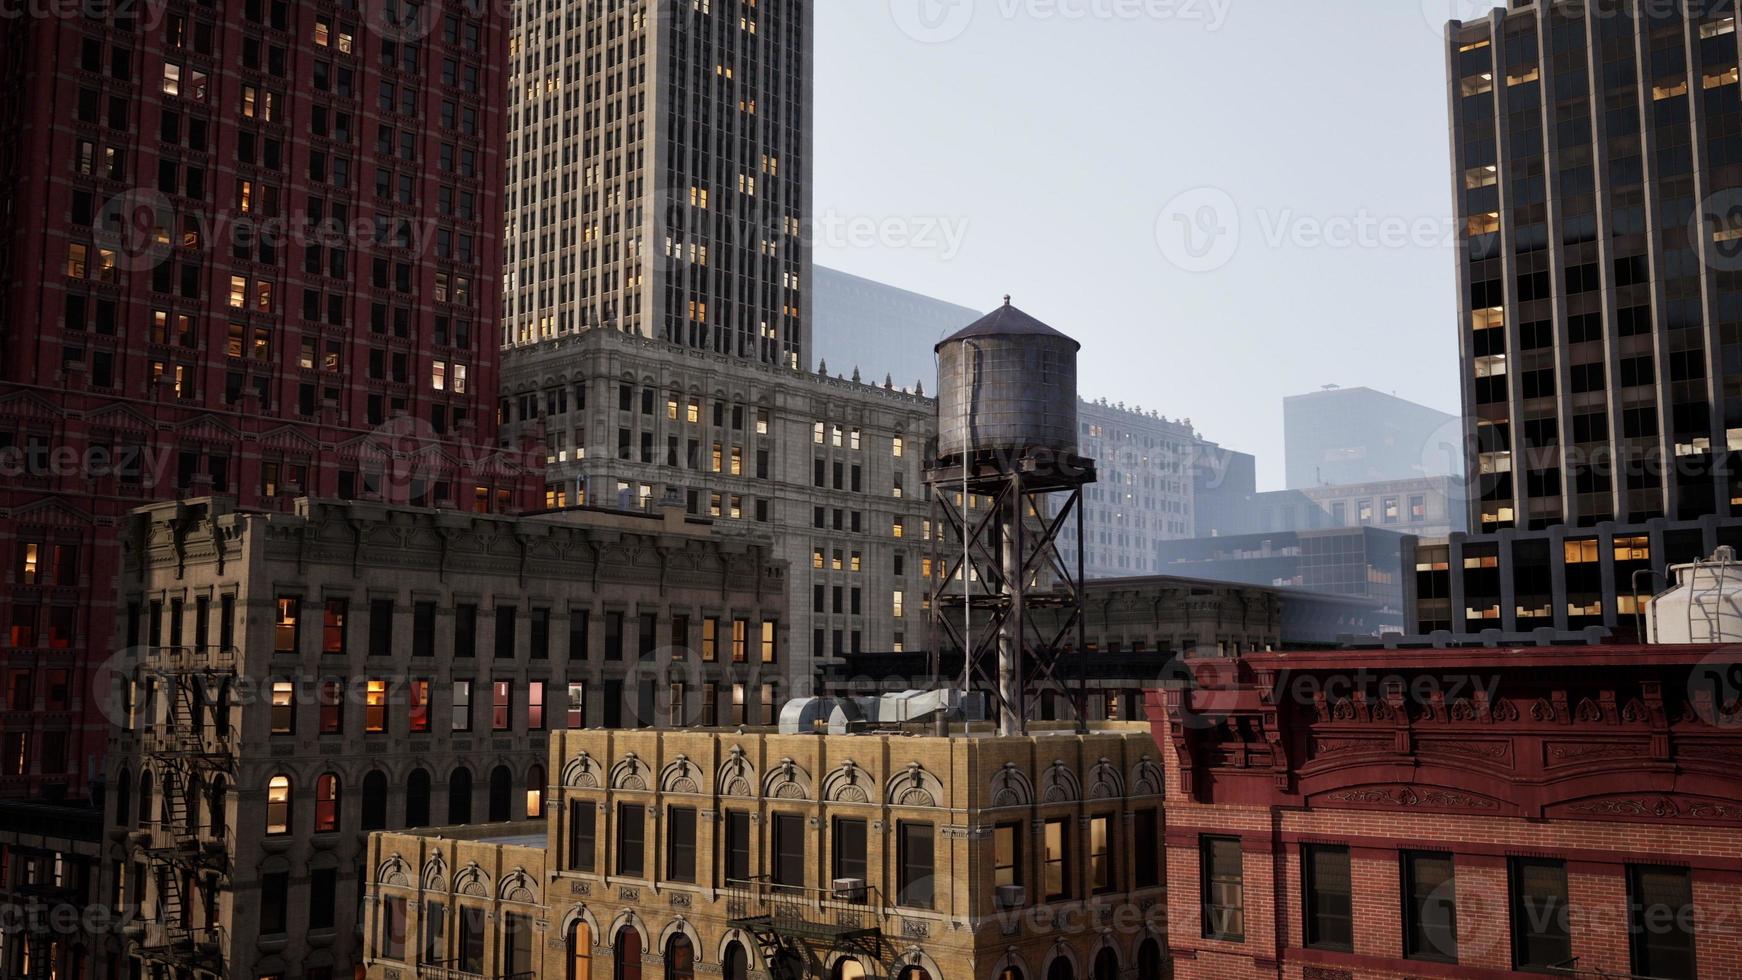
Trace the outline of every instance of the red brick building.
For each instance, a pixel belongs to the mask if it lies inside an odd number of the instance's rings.
[[[171,2],[67,4],[0,21],[0,341],[0,675],[0,798],[82,797],[100,772],[106,729],[93,669],[127,639],[114,636],[117,517],[143,502],[220,492],[249,507],[284,508],[301,494],[495,510],[532,508],[541,480],[526,479],[523,453],[497,451],[496,418],[508,7],[473,3],[359,5],[353,0],[242,0],[219,4]]]
[[[1742,777],[1742,652],[1710,647],[1600,647],[1269,654],[1190,662],[1197,685],[1150,694],[1156,736],[1166,758],[1170,943],[1176,978],[1496,978],[1535,975],[1677,978],[1742,978]]]

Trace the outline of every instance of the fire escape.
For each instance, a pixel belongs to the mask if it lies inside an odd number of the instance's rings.
[[[142,673],[153,680],[164,705],[155,725],[141,737],[142,762],[155,774],[161,797],[159,826],[136,835],[136,856],[142,856],[157,898],[154,917],[132,935],[139,956],[175,977],[225,974],[223,931],[219,919],[219,895],[229,882],[230,866],[223,800],[235,786],[236,764],[228,714],[228,693],[236,675],[235,648],[207,647],[154,647],[155,659]]]
[[[772,980],[803,980],[806,946],[820,955],[836,951],[881,956],[882,939],[877,892],[862,882],[844,880],[827,890],[776,884],[766,877],[732,882],[726,890],[728,925],[754,936]]]

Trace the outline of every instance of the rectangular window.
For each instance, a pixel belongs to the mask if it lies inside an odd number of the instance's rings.
[[[863,819],[838,817],[833,820],[833,878],[867,880],[867,821]]]
[[[775,885],[790,890],[801,889],[805,883],[805,843],[804,818],[797,814],[778,813],[771,816],[772,827],[771,842],[771,878]]]
[[[341,598],[330,598],[325,601],[322,626],[322,654],[342,656],[347,653],[347,634],[346,625],[348,609],[348,601]]]
[[[606,616],[605,659],[615,661],[623,660],[623,614],[619,612],[608,612]]]
[[[571,609],[569,619],[569,657],[571,661],[584,661],[588,659],[588,641],[589,611],[581,609]]]
[[[421,961],[427,964],[438,964],[447,961],[445,929],[446,922],[445,907],[443,903],[435,901],[425,901],[424,906]]]
[[[667,862],[666,877],[673,881],[694,883],[696,879],[696,855],[697,811],[690,807],[669,807],[667,819]]]
[[[1307,947],[1352,952],[1352,895],[1350,853],[1347,847],[1324,845],[1303,845],[1302,850],[1302,874],[1304,886],[1304,940]]]
[[[386,733],[388,729],[388,681],[380,679],[370,679],[366,681],[365,733]]]
[[[645,876],[645,808],[638,804],[619,804],[618,811],[617,844],[617,861],[616,874],[637,879]]]
[[[385,657],[391,655],[392,618],[394,604],[392,600],[372,600],[369,605],[369,622],[368,655],[374,657]]]
[[[592,800],[578,799],[570,802],[569,851],[568,870],[591,874],[595,869],[596,841],[596,805]]]
[[[452,688],[451,711],[451,730],[455,732],[467,732],[471,730],[471,696],[472,680],[454,680]]]
[[[751,877],[750,814],[740,811],[727,811],[725,823],[725,872],[728,885],[747,882]]]
[[[529,681],[528,693],[527,731],[542,731],[544,727],[544,715],[546,682],[541,680]]]
[[[294,734],[295,722],[294,683],[289,681],[274,681],[271,688],[270,732],[275,735],[285,735]]]
[[[900,822],[898,826],[898,904],[906,907],[928,909],[933,907],[935,894],[934,866],[934,828],[930,823]]]
[[[462,658],[473,658],[476,654],[477,606],[473,604],[457,604],[455,608],[455,617],[454,656]]]
[[[765,620],[760,623],[761,641],[761,662],[769,664],[777,662],[776,638],[778,623],[772,620]]]
[[[719,625],[719,619],[715,617],[707,617],[702,620],[702,659],[707,662],[713,662],[717,660],[718,653],[717,648]]]
[[[532,969],[533,931],[532,922],[529,916],[507,912],[504,916],[503,937],[503,978],[529,977],[535,975]]]
[[[1022,886],[1022,849],[1025,838],[1022,825],[1017,823],[998,824],[994,829],[995,873],[994,886]]]
[[[1406,852],[1402,856],[1402,893],[1404,904],[1404,951],[1407,958],[1453,963],[1457,962],[1458,951],[1456,934],[1455,881],[1452,857],[1448,853]]]
[[[1090,817],[1088,846],[1089,858],[1090,886],[1093,891],[1101,893],[1113,890],[1116,882],[1110,851],[1112,844],[1112,818],[1105,814]]]
[[[1695,916],[1689,871],[1685,868],[1630,866],[1628,870],[1629,904],[1629,925],[1631,941],[1631,972],[1636,975],[1678,980],[1693,980],[1697,975],[1695,949]]]
[[[1159,811],[1154,809],[1136,811],[1133,821],[1134,841],[1133,853],[1134,875],[1134,887],[1140,889],[1157,887],[1162,883],[1161,864],[1163,853]]]
[[[1044,878],[1045,895],[1048,901],[1066,899],[1070,893],[1069,870],[1069,821],[1064,819],[1053,819],[1046,822],[1044,829],[1044,841],[1045,855]]]
[[[414,613],[412,653],[413,658],[423,658],[434,657],[435,651],[436,603],[421,600],[414,605]]]
[[[732,623],[732,663],[744,663],[748,661],[748,621],[744,619],[734,619]]]
[[[299,637],[300,598],[292,596],[279,596],[277,600],[277,614],[274,633],[274,653],[294,654],[298,651]]]
[[[567,684],[566,728],[577,730],[585,727],[585,687],[583,682],[573,681]]]
[[[495,612],[494,654],[499,659],[512,659],[515,655],[515,640],[517,607],[510,605],[497,605]]]
[[[382,903],[380,955],[384,958],[400,961],[405,960],[406,925],[407,921],[405,899],[395,896],[385,896]]]
[[[262,934],[271,935],[283,934],[287,931],[288,917],[288,872],[263,872],[260,881],[260,930]]]
[[[409,731],[414,734],[428,734],[431,730],[430,707],[430,690],[431,682],[427,679],[412,679],[408,686],[408,719]]]
[[[1556,860],[1525,858],[1512,858],[1509,863],[1509,886],[1512,915],[1513,965],[1518,970],[1544,970],[1566,964],[1572,957],[1565,862]]]
[[[321,686],[319,711],[321,735],[343,735],[343,713],[345,697],[345,681],[336,679],[322,681]]]
[[[461,972],[481,975],[484,969],[485,933],[486,909],[479,907],[463,905],[460,909],[461,927],[459,966]]]
[[[1200,842],[1200,883],[1203,912],[1202,933],[1204,938],[1230,942],[1244,942],[1243,857],[1241,841],[1236,838],[1203,837]]]
[[[491,722],[493,731],[507,731],[511,729],[511,682],[506,680],[495,680],[492,685],[492,701]]]

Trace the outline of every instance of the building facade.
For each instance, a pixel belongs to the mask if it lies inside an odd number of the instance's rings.
[[[253,0],[230,13],[199,5],[155,17],[120,4],[73,16],[7,18],[0,30],[0,113],[14,123],[0,162],[4,318],[0,322],[0,554],[4,554],[8,732],[0,763],[0,797],[84,797],[101,768],[104,722],[91,711],[90,672],[113,648],[115,531],[130,508],[153,501],[223,491],[250,506],[284,509],[299,495],[368,497],[505,511],[532,503],[519,492],[522,457],[498,450],[492,408],[499,357],[487,326],[499,305],[501,151],[507,15],[459,6],[422,25],[389,24],[348,8]]]
[[[515,518],[349,503],[300,501],[294,514],[238,509],[220,497],[142,507],[125,526],[119,597],[126,650],[107,666],[112,685],[103,706],[115,723],[108,759],[102,896],[134,917],[136,927],[100,938],[116,977],[166,969],[193,977],[336,976],[356,964],[364,835],[373,830],[517,820],[542,813],[548,732],[565,728],[757,723],[771,719],[789,680],[784,571],[764,543],[722,539],[675,507],[656,515],[585,513]]]
[[[1345,389],[1330,385],[1321,391],[1284,398],[1285,474],[1287,489],[1305,490],[1328,485],[1365,484],[1437,477],[1461,477],[1463,452],[1457,417],[1401,398],[1363,387]]]
[[[1568,2],[1513,3],[1483,19],[1447,25],[1446,42],[1457,219],[1463,230],[1458,270],[1466,443],[1472,448],[1470,530],[1481,533],[1569,524],[1580,528],[1731,515],[1742,492],[1742,471],[1730,458],[1742,442],[1742,404],[1731,393],[1734,353],[1742,346],[1742,289],[1724,200],[1742,191],[1742,158],[1733,147],[1730,126],[1742,113],[1734,11],[1726,4],[1610,9]]]
[[[508,976],[561,980],[650,976],[934,980],[1054,980],[1163,975],[1161,763],[1144,726],[1110,724],[1081,735],[1063,732],[1027,736],[777,735],[765,732],[565,732],[553,736],[545,820],[479,840],[444,830],[370,837],[367,969],[373,980],[443,969],[453,977]]]
[[[1061,548],[1065,561],[1074,563],[1078,550],[1082,550],[1085,577],[1093,579],[1153,574],[1156,569],[1156,547],[1160,542],[1191,537],[1195,528],[1193,467],[1200,441],[1189,421],[1168,419],[1137,407],[1078,399],[1079,454],[1096,462],[1098,482],[1084,491],[1084,539],[1078,542],[1074,525],[1062,533]]]
[[[810,238],[813,5],[809,0],[761,0],[755,3],[554,5],[517,3],[511,51],[502,344],[513,347],[604,328],[748,361],[809,370],[811,358]]]
[[[508,351],[502,414],[508,439],[542,439],[549,451],[547,505],[553,508],[590,504],[636,509],[673,497],[693,516],[717,520],[721,532],[773,536],[776,557],[788,564],[795,677],[809,677],[809,665],[821,659],[924,647],[926,635],[923,601],[929,565],[929,506],[921,476],[928,446],[935,436],[935,403],[923,396],[680,348],[611,331],[590,331]]]
[[[1395,617],[1392,622],[1397,630],[1403,629],[1404,587],[1402,557],[1403,536],[1395,532],[1371,528],[1296,531],[1196,539],[1165,543],[1158,548],[1163,571],[1205,579],[1377,599]]]
[[[885,380],[904,390],[936,389],[937,372],[933,349],[938,342],[981,318],[985,313],[822,266],[814,268],[814,341],[820,368],[826,361],[836,373],[856,373],[879,384]]]
[[[1742,891],[1735,688],[1721,679],[1732,658],[1711,646],[1389,651],[1352,661],[1347,653],[1302,654],[1195,663],[1196,683],[1151,695],[1153,729],[1165,760],[1170,954],[1178,980],[1305,977],[1371,980],[1411,978],[1642,977],[1684,980],[1742,977],[1731,913]]]

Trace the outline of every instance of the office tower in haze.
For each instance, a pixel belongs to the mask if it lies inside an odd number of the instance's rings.
[[[813,6],[810,0],[713,0],[698,3],[560,4],[519,2],[510,62],[503,345],[516,348],[597,328],[613,329],[691,349],[803,370],[811,365],[809,274],[811,59]]]

